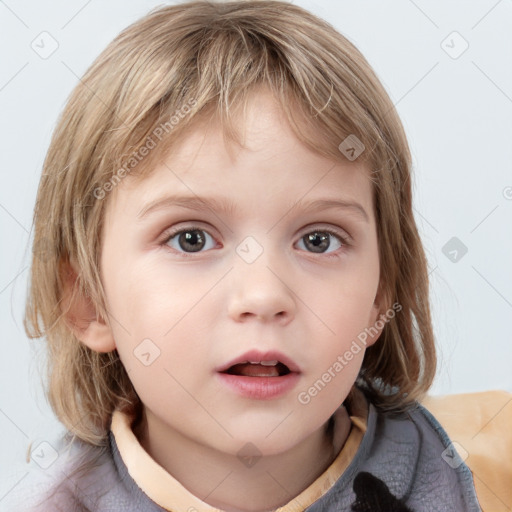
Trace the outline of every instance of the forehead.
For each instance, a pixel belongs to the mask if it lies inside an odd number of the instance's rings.
[[[260,93],[252,97],[245,112],[236,119],[236,126],[241,135],[242,147],[228,140],[219,122],[214,118],[198,120],[168,151],[157,165],[135,179],[128,177],[115,189],[111,208],[115,208],[116,200],[128,201],[139,208],[138,214],[151,203],[167,195],[207,196],[226,197],[235,210],[237,201],[251,207],[256,214],[263,204],[281,202],[283,206],[296,203],[304,198],[304,202],[326,196],[332,199],[356,199],[363,202],[366,210],[371,210],[371,186],[368,169],[362,160],[351,162],[342,156],[336,161],[320,155],[305,146],[296,136],[278,104],[270,94]]]

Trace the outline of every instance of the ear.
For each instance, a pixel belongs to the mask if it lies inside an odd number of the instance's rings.
[[[63,286],[62,297],[60,304],[67,325],[79,340],[93,351],[103,353],[113,351],[116,347],[111,329],[107,322],[99,315],[95,306],[91,298],[83,293],[80,289],[76,264],[72,262],[63,262],[61,265],[61,274]]]

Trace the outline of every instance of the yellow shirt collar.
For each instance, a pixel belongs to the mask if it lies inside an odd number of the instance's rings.
[[[150,456],[140,444],[131,428],[133,418],[120,411],[116,410],[113,414],[111,427],[120,455],[131,477],[142,491],[159,506],[169,511],[197,510],[197,512],[225,512],[204,502],[191,493],[177,480],[155,461]],[[368,411],[368,405],[362,392],[354,387],[349,395],[351,427],[350,433],[334,461],[317,479],[296,497],[285,505],[277,509],[276,512],[300,512],[315,502],[328,491],[341,476],[353,459],[366,430]],[[334,414],[334,437],[336,446],[337,417],[345,412],[342,405]]]

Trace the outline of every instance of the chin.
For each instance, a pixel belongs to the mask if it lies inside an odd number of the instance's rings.
[[[261,425],[261,428],[253,424],[250,429],[245,429],[236,434],[233,431],[234,437],[230,442],[231,447],[229,451],[230,453],[239,455],[240,451],[244,452],[254,450],[260,456],[273,456],[282,454],[294,448],[308,437],[311,433],[309,432],[297,431],[296,427],[290,428],[290,425],[279,432],[279,422],[274,422],[270,428],[268,424]]]

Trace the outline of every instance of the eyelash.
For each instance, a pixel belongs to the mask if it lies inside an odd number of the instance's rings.
[[[214,239],[216,239],[208,231],[201,227],[193,225],[169,231],[165,233],[163,241],[159,245],[165,249],[178,254],[182,257],[186,258],[193,257],[195,253],[188,253],[174,250],[167,245],[170,240],[176,236],[184,232],[195,231],[201,231],[206,233]],[[335,258],[339,257],[339,250],[350,245],[349,239],[349,235],[344,235],[332,229],[326,228],[321,228],[317,229],[312,229],[304,233],[299,239],[300,240],[308,234],[315,232],[326,233],[338,239],[341,244],[341,247],[330,253],[316,253],[308,251],[311,254],[317,254],[325,258]],[[197,253],[205,252],[203,251],[198,251]]]

